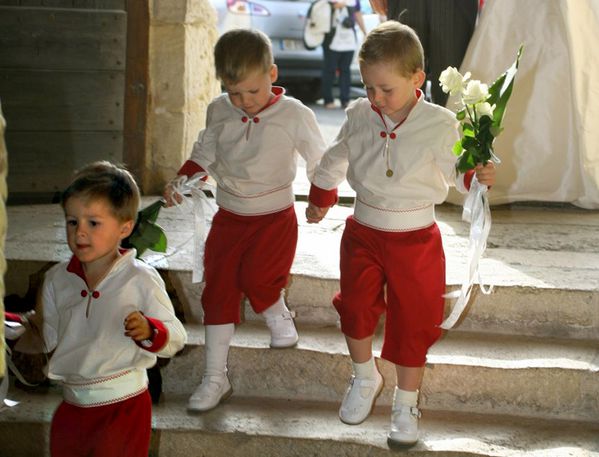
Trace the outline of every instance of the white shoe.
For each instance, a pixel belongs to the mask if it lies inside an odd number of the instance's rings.
[[[285,311],[285,312],[272,316],[267,317],[266,320],[267,325],[271,333],[271,337],[270,348],[286,348],[295,346],[299,339],[299,337],[294,324],[293,317],[295,317],[295,313],[291,311]]]
[[[370,414],[374,406],[375,401],[382,390],[383,386],[383,378],[377,370],[375,379],[360,379],[352,375],[349,385],[342,402],[339,412],[339,416],[342,422],[352,425],[357,425],[364,421]]]
[[[402,445],[414,445],[418,440],[418,425],[421,414],[419,410],[416,406],[399,405],[394,405],[392,412],[390,432],[388,434],[388,439],[393,442]]]
[[[232,388],[227,376],[215,375],[205,375],[202,379],[201,383],[196,389],[190,398],[188,404],[188,409],[192,411],[207,411],[213,409],[220,403],[228,398],[232,393]]]

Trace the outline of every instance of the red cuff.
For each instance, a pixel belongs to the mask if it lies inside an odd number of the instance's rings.
[[[150,352],[157,352],[163,348],[166,344],[168,340],[168,330],[160,320],[144,316],[148,321],[152,331],[152,337],[149,338],[149,340],[140,341],[136,341],[136,344],[140,347]]]
[[[205,172],[205,170],[199,165],[195,162],[191,160],[187,160],[182,166],[177,173],[179,175],[184,175],[190,178],[199,172]],[[203,178],[204,181],[207,178]]]
[[[338,202],[338,192],[336,187],[330,190],[326,190],[319,187],[313,184],[311,184],[309,195],[309,202],[310,202],[320,208],[327,208],[332,206]]]
[[[473,179],[475,175],[475,171],[473,170],[469,170],[465,172],[464,177],[464,185],[467,190],[470,190],[471,184]]]
[[[6,312],[5,311],[4,316],[5,321],[16,322],[23,324],[23,320],[21,319],[20,315],[14,313]]]

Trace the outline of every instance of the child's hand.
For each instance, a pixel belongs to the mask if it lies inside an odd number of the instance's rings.
[[[176,204],[181,204],[183,200],[183,196],[181,194],[174,192],[174,187],[172,183],[168,183],[165,187],[163,193],[163,197],[165,201],[165,206],[170,207]]]
[[[138,311],[133,311],[124,319],[125,335],[131,338],[135,341],[141,341],[149,339],[152,335],[152,330],[147,319]]]
[[[320,208],[309,202],[306,211],[306,216],[308,223],[318,223],[324,218],[327,213],[329,209],[328,207],[324,208]]]
[[[493,162],[489,161],[486,165],[478,164],[475,168],[475,172],[478,182],[481,184],[487,185],[489,187],[493,186],[495,183],[496,174],[495,165]]]

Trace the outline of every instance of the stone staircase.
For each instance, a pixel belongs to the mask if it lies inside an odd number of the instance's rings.
[[[389,456],[398,453],[411,456],[599,456],[599,213],[562,206],[517,206],[493,208],[493,226],[481,271],[483,280],[496,286],[492,295],[476,294],[464,320],[431,349],[421,393],[421,441],[413,448],[390,448],[386,440],[394,375],[393,365],[380,359],[376,360],[386,382],[372,417],[359,426],[341,424],[336,414],[350,374],[349,356],[330,301],[338,281],[338,248],[344,220],[352,209],[336,206],[322,224],[316,226],[303,223],[304,203],[296,203],[300,224],[300,239],[287,299],[296,313],[301,342],[294,349],[268,349],[269,335],[264,322],[246,306],[244,323],[237,328],[229,358],[229,371],[235,394],[216,410],[201,414],[188,414],[186,400],[200,379],[203,362],[203,330],[197,305],[201,286],[191,284],[191,222],[176,210],[163,211],[158,222],[166,229],[173,244],[166,256],[151,253],[145,258],[163,271],[186,317],[190,344],[162,370],[165,396],[154,410],[153,457],[193,456],[227,457],[280,456]],[[68,257],[59,209],[54,206],[9,207],[9,231],[5,250],[9,265],[7,285],[48,263]],[[53,387],[47,392],[26,393],[13,388],[11,398],[22,401],[17,407],[0,412],[0,457],[46,456],[47,434],[52,411],[60,400],[59,390]],[[442,205],[437,212],[447,257],[449,289],[457,288],[464,273],[468,226],[461,221],[459,207]],[[380,350],[382,334],[375,341],[376,356]]]

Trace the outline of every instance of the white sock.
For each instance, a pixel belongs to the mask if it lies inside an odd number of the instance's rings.
[[[356,378],[363,379],[375,379],[377,370],[373,356],[367,361],[362,363],[357,363],[352,361],[353,372]]]
[[[413,407],[417,406],[419,390],[413,391],[409,391],[403,390],[396,386],[394,394],[394,398],[393,405],[401,405]]]
[[[204,376],[224,376],[227,371],[227,361],[229,348],[235,329],[235,325],[232,323],[229,324],[215,325],[205,325],[205,365]]]
[[[265,319],[271,317],[279,316],[284,313],[289,311],[285,303],[284,296],[282,292],[279,299],[273,304],[261,313]]]

